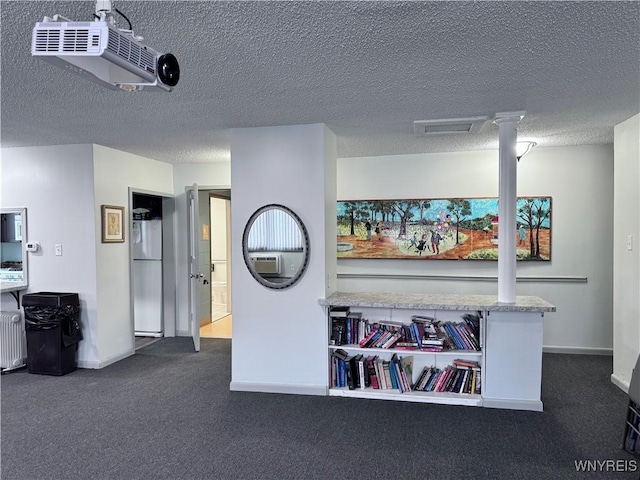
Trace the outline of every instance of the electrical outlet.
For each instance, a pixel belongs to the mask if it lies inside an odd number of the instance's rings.
[[[58,256],[62,256],[62,244],[55,244],[55,255]]]

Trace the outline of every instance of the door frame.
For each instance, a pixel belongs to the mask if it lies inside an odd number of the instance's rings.
[[[199,197],[200,191],[196,182],[193,185],[185,187],[187,222],[187,240],[188,284],[188,326],[193,341],[195,352],[200,352],[200,281],[204,276],[200,270],[199,240],[200,230]]]
[[[176,333],[176,316],[177,294],[176,287],[175,224],[176,220],[175,209],[175,198],[173,194],[130,187],[128,191],[128,208],[127,222],[128,238],[131,238],[131,226],[133,219],[132,207],[134,194],[139,194],[155,196],[162,198],[162,235],[163,245],[162,249],[163,289],[163,337],[174,337]],[[135,330],[133,297],[134,299],[133,284],[133,243],[129,240],[129,275],[130,299],[130,323],[132,343],[135,351]]]
[[[209,199],[216,198],[230,202],[227,205],[225,218],[226,228],[226,241],[227,247],[226,252],[227,274],[227,305],[228,315],[232,315],[232,306],[231,283],[232,279],[231,262],[232,249],[231,236],[231,205],[230,207],[231,199],[231,189],[212,189],[208,191],[209,193]],[[211,214],[210,216],[210,231],[211,229]],[[211,288],[213,288],[213,284],[211,284]]]

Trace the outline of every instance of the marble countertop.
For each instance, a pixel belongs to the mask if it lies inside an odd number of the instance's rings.
[[[326,298],[317,300],[321,306],[340,306],[386,308],[395,308],[437,310],[485,310],[499,312],[556,312],[555,306],[536,296],[516,296],[516,303],[498,303],[496,295],[471,295],[449,294],[403,294],[356,292],[337,292]]]

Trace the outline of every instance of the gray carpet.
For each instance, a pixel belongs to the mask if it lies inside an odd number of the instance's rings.
[[[202,351],[196,354],[188,337],[163,340],[137,351],[136,355],[101,370],[78,370],[62,377],[34,375],[25,370],[1,376],[1,478],[6,480],[69,479],[501,479],[638,478],[638,472],[576,473],[575,460],[622,460],[640,468],[638,457],[621,450],[627,396],[610,383],[611,357],[545,354],[543,360],[543,413],[372,400],[235,392],[230,392],[231,340],[202,339]]]

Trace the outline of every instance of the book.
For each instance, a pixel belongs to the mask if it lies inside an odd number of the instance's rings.
[[[464,324],[463,326],[468,334],[469,337],[475,349],[475,350],[479,351],[481,350],[479,338],[468,324]]]
[[[330,362],[330,387],[340,387],[340,360],[336,357],[331,357]]]
[[[470,345],[470,349],[479,351],[480,347],[479,342],[469,325],[463,322],[458,324],[458,328],[463,336],[465,337]]]
[[[349,315],[350,311],[350,307],[348,306],[331,306],[329,312],[330,317],[346,317]]]
[[[473,372],[471,388],[470,394],[475,394],[477,389],[477,377],[478,373],[479,373],[477,369],[474,369]]]
[[[453,388],[453,392],[456,393],[462,393],[465,380],[468,375],[469,370],[463,370],[457,369],[458,371],[458,375],[457,380]]]
[[[430,376],[428,380],[423,388],[424,391],[438,391],[437,388],[439,384],[443,382],[447,375],[447,372],[439,369],[435,367],[432,367],[432,371]]]
[[[481,315],[466,314],[462,316],[462,317],[465,322],[469,327],[477,338],[481,337],[480,336],[479,328]]]
[[[434,391],[448,391],[450,385],[452,381],[454,374],[454,370],[451,366],[447,366],[443,371],[444,373],[439,383],[435,386]]]
[[[458,335],[453,327],[451,323],[448,322],[443,324],[443,326],[446,330],[450,337],[453,341],[454,345],[454,349],[466,349],[464,344],[460,339]]]
[[[351,356],[344,361],[345,368],[346,386],[351,390],[356,389],[355,370],[354,365],[354,360],[355,356]]]
[[[361,354],[357,354],[350,358],[350,368],[352,373],[352,377],[353,389],[360,388],[360,374],[359,361],[362,356]]]
[[[463,370],[461,375],[461,379],[457,393],[463,394],[468,393],[464,390],[466,389],[470,371],[470,370],[466,369],[464,370]]]
[[[377,374],[375,367],[375,362],[378,356],[369,355],[366,360],[366,366],[368,373],[369,382],[370,386],[374,389],[380,389],[378,381]]]
[[[396,332],[391,335],[391,337],[386,340],[381,346],[381,348],[387,349],[391,347],[401,336],[400,333]]]
[[[401,374],[399,364],[399,360],[397,354],[394,353],[390,360],[390,371],[392,379],[392,383],[394,384],[394,388],[398,388],[401,394],[404,387],[401,380]]]
[[[376,323],[380,326],[382,326],[390,330],[395,329],[400,329],[405,325],[401,322],[388,320],[381,320]]]
[[[412,322],[421,323],[431,323],[435,321],[435,318],[429,316],[419,315],[414,315],[410,318]]]
[[[342,345],[345,341],[345,318],[331,318],[331,330],[330,345]]]
[[[359,343],[359,347],[363,348],[370,343],[374,337],[378,334],[379,330],[375,328],[373,328],[369,333],[369,334],[364,337]]]
[[[365,389],[368,383],[367,376],[367,372],[365,369],[365,360],[362,354],[358,354],[357,361],[359,376],[358,387],[361,389]]]
[[[349,354],[345,350],[341,349],[336,349],[331,355],[342,360],[344,360],[348,358]]]
[[[388,340],[394,335],[389,331],[384,330],[380,336],[377,339],[371,346],[375,348],[379,348]]]
[[[448,333],[446,329],[443,324],[438,324],[437,327],[438,337],[443,340],[443,349],[452,350],[456,349],[456,345],[451,338]]]
[[[383,364],[383,360],[379,359],[376,359],[375,363],[374,361],[374,366],[376,370],[376,373],[380,389],[385,389],[387,388],[385,375],[384,376]]]
[[[454,366],[461,367],[478,368],[480,364],[476,361],[460,359],[456,359],[452,362]]]
[[[341,359],[338,359],[338,370],[339,368],[338,375],[338,387],[346,387],[347,385],[346,372],[345,365],[345,361]]]
[[[401,358],[401,365],[403,369],[407,383],[407,390],[410,390],[413,385],[412,383],[413,377],[413,356],[406,356]]]
[[[392,388],[393,389],[398,389],[402,391],[400,386],[399,385],[397,366],[397,362],[392,358],[389,362],[389,371]]]
[[[416,391],[421,390],[421,384],[422,386],[424,381],[426,383],[425,379],[428,375],[430,370],[428,367],[424,367],[419,376],[418,375],[418,379],[416,382],[413,387],[413,390]]]
[[[382,364],[383,372],[385,380],[386,388],[390,389],[394,388],[393,385],[390,372],[390,362],[385,360],[383,360]]]

